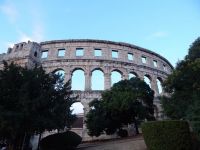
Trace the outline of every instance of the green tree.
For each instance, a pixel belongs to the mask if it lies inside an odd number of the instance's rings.
[[[164,109],[164,113],[169,117],[173,119],[178,119],[182,118],[182,119],[186,118],[187,115],[191,105],[196,101],[200,99],[200,88],[200,75],[199,77],[200,71],[200,38],[198,38],[191,46],[189,49],[189,52],[185,59],[179,62],[178,63],[175,69],[172,73],[167,79],[164,83],[164,87],[165,91],[169,93],[170,97],[162,97],[162,104]]]
[[[9,144],[9,149],[17,150],[21,148],[25,137],[28,135],[31,135],[37,133],[39,134],[46,130],[60,129],[64,129],[65,126],[70,127],[75,117],[71,112],[70,108],[75,99],[71,97],[72,92],[71,91],[70,81],[63,85],[63,79],[58,75],[52,74],[48,74],[40,67],[35,67],[34,69],[30,70],[26,68],[23,68],[12,63],[9,65],[4,61],[4,69],[0,71],[0,132],[0,138],[6,140]]]
[[[194,42],[190,47],[187,55],[184,60],[180,61],[173,72],[167,79],[164,83],[164,87],[166,92],[168,92],[170,96],[161,98],[161,102],[164,110],[164,112],[169,118],[176,119],[184,119],[189,120],[189,121],[193,128],[194,132],[198,135],[200,140],[200,85],[200,38],[197,38]]]
[[[112,89],[102,92],[102,98],[99,100],[96,99],[90,103],[91,110],[89,112],[86,117],[87,117],[86,125],[89,130],[89,135],[94,136],[98,136],[104,132],[107,134],[112,134],[120,130],[123,126],[128,124],[135,123],[136,129],[138,122],[145,119],[150,120],[154,119],[153,112],[154,114],[153,105],[154,93],[148,85],[143,81],[138,78],[133,78],[129,80],[123,80],[113,85]]]
[[[198,37],[192,44],[189,49],[188,54],[185,59],[194,60],[198,58],[200,58],[200,37]]]

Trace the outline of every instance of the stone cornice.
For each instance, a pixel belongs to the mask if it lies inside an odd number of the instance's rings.
[[[114,60],[110,60],[94,59],[57,59],[55,60],[44,60],[40,63],[43,65],[46,63],[49,63],[51,65],[52,63],[61,62],[95,62],[93,61],[98,62],[102,62],[100,63],[104,62],[106,65],[106,63],[111,64],[111,63],[114,64],[120,64],[126,66],[126,65],[131,66],[133,66],[137,68],[142,68],[153,71],[163,74],[167,76],[171,73],[165,73],[167,72],[158,69],[143,65],[139,65],[135,63],[127,62],[120,61]],[[47,66],[42,66],[45,67]]]
[[[74,43],[81,42],[88,43],[86,42],[91,43],[97,43],[112,44],[116,45],[123,46],[136,49],[147,53],[152,54],[158,57],[166,62],[172,69],[174,68],[168,60],[159,54],[156,53],[152,51],[145,48],[140,47],[135,45],[123,42],[117,42],[105,40],[89,39],[70,39],[68,40],[56,40],[41,42],[40,45],[54,44],[59,43]]]

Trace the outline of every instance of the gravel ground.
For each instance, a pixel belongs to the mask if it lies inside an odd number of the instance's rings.
[[[78,150],[147,150],[147,149],[142,136],[138,136],[140,137],[135,137],[123,139],[121,139],[109,141],[100,142],[86,143],[81,144],[78,148]]]

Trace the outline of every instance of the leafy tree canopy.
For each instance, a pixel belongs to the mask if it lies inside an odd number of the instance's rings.
[[[200,37],[196,39],[190,47],[188,52],[188,56],[187,54],[186,59],[193,60],[198,59],[196,58],[200,58]]]
[[[63,85],[63,79],[60,78],[60,75],[48,74],[40,67],[35,67],[34,69],[30,70],[26,68],[23,68],[12,63],[9,65],[4,61],[4,69],[0,71],[0,134],[0,138],[5,139],[11,142],[16,142],[16,140],[20,140],[20,137],[23,137],[25,133],[28,134],[40,133],[46,130],[63,129],[67,125],[69,128],[75,117],[75,116],[71,114],[70,108],[75,99],[71,97],[72,92],[71,91],[70,81]]]
[[[164,83],[164,87],[167,92],[170,93],[170,97],[163,97],[162,104],[165,112],[167,116],[174,119],[178,119],[183,118],[181,119],[187,118],[188,111],[189,113],[191,108],[191,107],[195,102],[200,100],[200,75],[199,77],[200,71],[200,38],[198,38],[192,45],[189,50],[188,54],[185,58],[185,59],[179,62],[176,67],[172,74],[170,75]]]
[[[133,123],[137,124],[137,122],[145,119],[152,120],[154,119],[153,112],[154,114],[153,107],[154,91],[152,91],[150,87],[143,81],[138,78],[133,78],[129,80],[123,80],[113,85],[111,89],[103,92],[101,100],[96,99],[89,104],[91,109],[87,115],[87,119],[86,123],[89,130],[89,135],[94,136],[98,136],[104,132],[108,134],[112,134],[123,127],[123,125],[127,125]]]

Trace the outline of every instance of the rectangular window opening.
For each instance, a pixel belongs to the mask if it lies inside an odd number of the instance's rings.
[[[102,50],[100,49],[95,49],[94,51],[94,55],[98,57],[101,56],[102,56]]]
[[[163,65],[163,70],[166,71],[167,71],[167,69],[166,65]]]
[[[153,63],[154,67],[159,67],[157,65],[157,61],[155,60],[153,60]]]
[[[47,58],[48,56],[48,50],[46,50],[42,51],[41,59],[42,58]]]
[[[142,63],[146,63],[147,61],[145,56],[142,56]]]
[[[58,57],[64,57],[65,55],[65,49],[58,49]]]
[[[118,51],[114,50],[112,50],[112,58],[118,58]]]
[[[135,58],[134,57],[132,53],[128,53],[128,60],[132,60],[131,61]]]
[[[83,56],[84,54],[84,49],[82,48],[76,48],[76,56]]]

